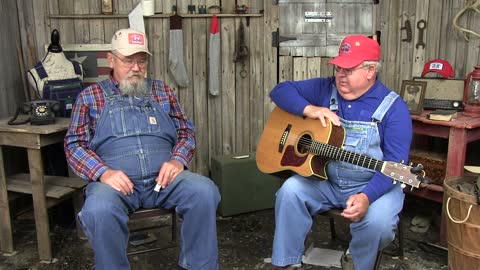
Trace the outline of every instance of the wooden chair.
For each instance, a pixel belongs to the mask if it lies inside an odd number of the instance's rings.
[[[377,256],[374,269],[380,269],[381,260],[384,253],[391,256],[398,256],[403,259],[403,237],[401,215],[400,220],[398,226],[397,225],[396,237],[392,245],[394,246],[393,250],[389,250],[385,249],[379,251]],[[343,239],[339,238],[336,232],[335,225],[335,219],[342,219],[350,225],[350,221],[341,216],[342,209],[332,209],[318,215],[324,216],[329,219],[331,239],[333,241],[338,241],[344,244],[348,245],[349,239]]]
[[[176,214],[175,209],[154,208],[150,209],[140,208],[130,215],[129,226],[130,237],[136,232],[144,231],[166,227],[171,227],[171,242],[167,245],[163,245],[159,247],[147,247],[147,243],[144,248],[140,250],[131,251],[127,251],[127,256],[150,252],[161,250],[169,248],[176,247],[177,229],[177,218]],[[149,218],[160,217],[158,216],[171,215],[171,220],[170,224],[161,224],[157,221],[148,221]],[[135,224],[142,222],[143,219],[147,226],[132,226]]]

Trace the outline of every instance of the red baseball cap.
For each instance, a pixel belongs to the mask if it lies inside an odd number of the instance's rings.
[[[363,35],[352,35],[344,38],[341,43],[339,49],[339,55],[335,58],[329,61],[329,64],[333,64],[338,66],[342,68],[352,68],[360,64],[365,61],[379,61],[380,59],[381,51],[380,46],[377,41]]]
[[[444,78],[454,78],[454,71],[452,67],[449,63],[448,61],[441,59],[433,59],[435,60],[431,60],[424,65],[424,68],[422,73],[421,76],[424,77],[424,75],[430,72],[434,72],[439,74]]]

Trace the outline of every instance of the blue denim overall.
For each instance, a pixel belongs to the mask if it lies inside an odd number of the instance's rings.
[[[333,208],[345,208],[347,199],[352,195],[362,191],[375,172],[365,168],[339,161],[330,161],[327,166],[328,181],[321,181],[316,177],[305,177],[298,175],[292,176],[285,182],[277,193],[275,211],[276,222],[272,261],[274,265],[282,266],[300,263],[304,250],[304,241],[312,225],[312,216]],[[372,203],[369,207],[366,215],[360,221],[351,223],[350,227],[352,238],[349,247],[356,270],[369,270],[373,269],[377,253],[376,251],[390,244],[394,237],[394,230],[399,220],[398,216],[403,206],[404,193],[398,183],[395,187]],[[381,142],[377,124],[382,121],[383,117],[398,96],[395,92],[391,92],[382,102],[373,115],[371,122],[341,120],[341,124],[344,128],[346,137],[343,148],[381,160],[383,156],[380,146]],[[334,87],[331,100],[338,100],[336,96],[337,92]],[[330,108],[335,111],[339,104],[331,104]]]
[[[74,71],[77,76],[73,78],[57,80],[48,80],[48,75],[44,67],[42,62],[38,62],[34,67],[40,79],[44,81],[44,85],[42,90],[42,94],[41,98],[51,100],[55,100],[60,102],[60,110],[54,114],[60,117],[70,117],[72,106],[75,102],[77,95],[82,91],[83,87],[82,80],[78,76],[82,75],[82,71],[81,66],[78,62],[72,61],[71,62],[74,68]],[[29,73],[32,71],[28,71]]]
[[[153,96],[139,97],[130,97],[115,95],[112,90],[116,87],[109,80],[99,83],[105,95],[105,106],[98,123],[95,135],[89,146],[111,169],[121,170],[126,173],[134,185],[134,194],[125,195],[98,181],[92,181],[87,186],[85,204],[78,216],[95,254],[96,269],[130,269],[126,251],[128,244],[128,215],[140,207],[147,208],[161,207],[174,208],[183,219],[180,231],[180,252],[179,265],[187,269],[218,270],[218,251],[216,233],[216,210],[220,197],[218,189],[210,179],[186,170],[177,175],[173,182],[160,192],[154,192],[155,181],[162,164],[170,159],[172,149],[176,141],[176,128],[163,107],[154,100]],[[151,90],[152,80],[147,82]]]

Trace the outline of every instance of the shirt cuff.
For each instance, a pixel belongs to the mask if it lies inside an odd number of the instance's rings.
[[[370,185],[368,185],[360,192],[366,194],[369,200],[370,205],[371,204],[380,197],[378,195],[375,191]]]
[[[97,168],[95,168],[91,171],[94,171],[94,174],[92,178],[90,178],[94,181],[98,181],[102,174],[106,172],[109,169],[108,166],[103,165],[99,165],[99,167]]]
[[[180,156],[172,156],[171,160],[176,160],[183,164],[186,169],[190,168],[189,167],[188,163],[185,159]]]

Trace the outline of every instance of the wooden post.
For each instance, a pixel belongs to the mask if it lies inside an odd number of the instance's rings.
[[[41,149],[29,149],[27,149],[32,189],[32,193],[37,237],[39,257],[41,261],[51,262],[52,258],[51,242],[49,237],[50,233],[49,223],[44,183],[44,169],[42,160]],[[35,178],[35,182],[31,180]]]
[[[4,165],[3,152],[2,146],[0,144],[0,251],[7,253],[14,254],[13,245],[11,223],[8,197],[6,177]]]

